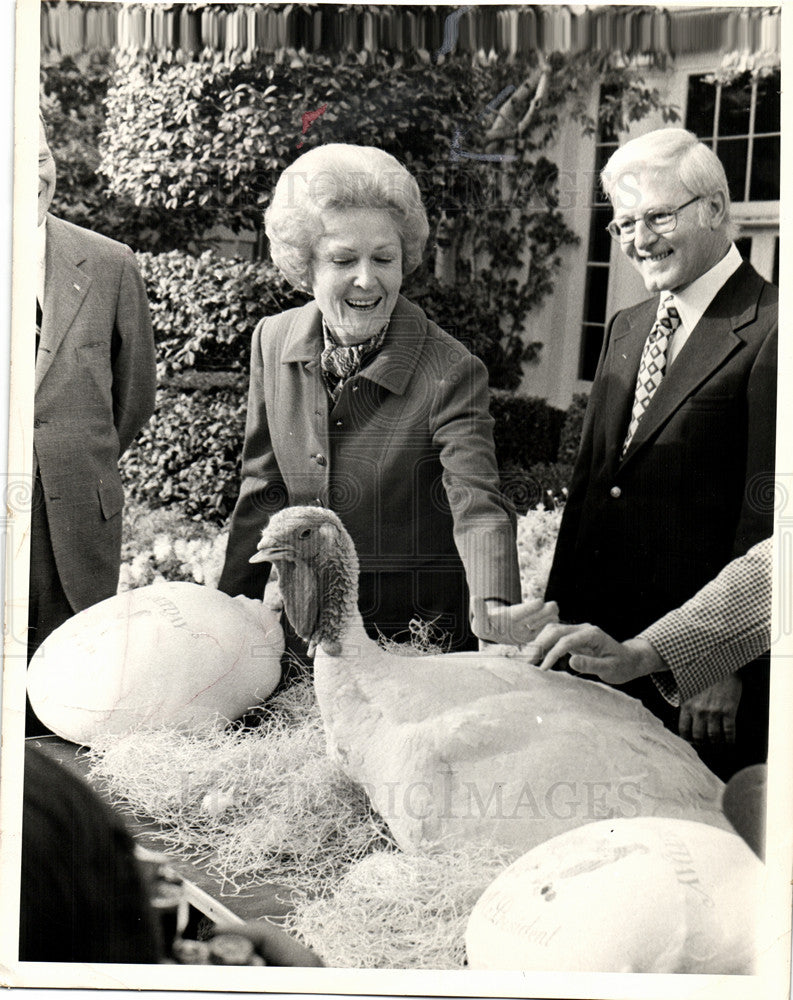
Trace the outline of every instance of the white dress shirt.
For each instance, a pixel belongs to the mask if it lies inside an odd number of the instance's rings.
[[[680,324],[670,339],[667,351],[667,365],[672,364],[690,335],[719,291],[741,264],[742,258],[735,244],[731,243],[729,250],[719,262],[681,291],[673,293],[674,305],[680,316]],[[662,291],[661,300],[670,293]]]

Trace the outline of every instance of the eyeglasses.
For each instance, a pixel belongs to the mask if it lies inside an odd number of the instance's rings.
[[[656,235],[662,235],[672,231],[676,228],[678,213],[688,206],[701,199],[702,196],[696,196],[685,203],[674,209],[662,209],[650,210],[640,217],[648,229]],[[629,243],[635,238],[636,226],[638,219],[629,219],[621,222],[612,220],[606,228],[612,238],[622,243]]]

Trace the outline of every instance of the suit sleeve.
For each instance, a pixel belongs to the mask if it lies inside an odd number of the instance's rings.
[[[156,383],[156,363],[154,339],[146,293],[141,275],[133,254],[129,248],[125,248],[118,293],[112,350],[114,424],[118,435],[121,455],[126,450],[154,410]]]
[[[777,329],[775,325],[760,349],[749,376],[747,388],[747,446],[744,496],[733,548],[733,557],[742,555],[753,545],[773,533],[775,459],[777,360]]]
[[[493,420],[489,412],[489,396],[487,372],[481,361],[467,354],[452,365],[441,380],[431,415],[431,430],[434,444],[439,448],[444,488],[452,512],[455,543],[464,566],[470,594],[486,598],[497,598],[511,604],[519,602],[521,594],[516,541],[516,517],[511,505],[501,493],[492,434]]]
[[[613,318],[605,336],[584,417],[581,440],[563,513],[545,596],[546,601],[556,601],[559,605],[562,619],[567,598],[574,579],[574,557],[581,516],[588,488],[594,447],[595,421],[602,393],[603,375],[614,323]]]
[[[241,594],[261,600],[269,574],[270,563],[250,564],[249,560],[256,550],[261,533],[272,514],[288,504],[287,490],[273,450],[264,395],[264,363],[262,347],[267,321],[263,319],[253,334],[245,436],[242,459],[242,481],[240,495],[231,518],[229,538],[224,565],[218,585],[220,590],[233,596]]]

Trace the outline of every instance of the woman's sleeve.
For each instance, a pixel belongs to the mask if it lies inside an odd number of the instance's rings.
[[[268,423],[264,392],[265,372],[262,346],[267,320],[262,320],[253,334],[245,436],[242,459],[242,481],[240,495],[231,518],[229,538],[224,565],[218,586],[220,590],[233,596],[241,594],[261,600],[270,569],[270,563],[250,564],[249,559],[255,553],[262,530],[276,511],[287,505],[287,491],[273,449]]]
[[[487,370],[480,360],[461,349],[460,357],[446,368],[440,379],[430,417],[433,442],[439,448],[443,474],[443,483],[453,518],[455,543],[464,566],[471,595],[487,599],[496,598],[512,604],[520,602],[521,593],[516,541],[516,519],[513,507],[501,493],[493,440],[493,419],[490,414]]]

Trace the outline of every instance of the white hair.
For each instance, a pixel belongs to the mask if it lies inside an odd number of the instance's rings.
[[[735,236],[736,228],[731,219],[729,186],[724,168],[717,155],[694,134],[682,128],[662,128],[631,140],[616,150],[602,169],[600,177],[602,188],[611,201],[622,177],[649,172],[661,175],[671,170],[692,195],[704,198],[720,192],[724,198],[725,212],[719,230],[732,240]],[[708,222],[707,204],[699,203],[699,222],[704,225]]]
[[[390,154],[379,148],[336,143],[318,146],[303,154],[283,171],[276,185],[271,203],[265,214],[265,226],[274,263],[294,287],[303,288],[310,282],[310,269],[314,246],[323,233],[321,215],[325,210],[348,208],[382,209],[390,214],[400,234],[403,275],[412,272],[421,261],[429,230],[426,213],[417,182],[404,166]]]

